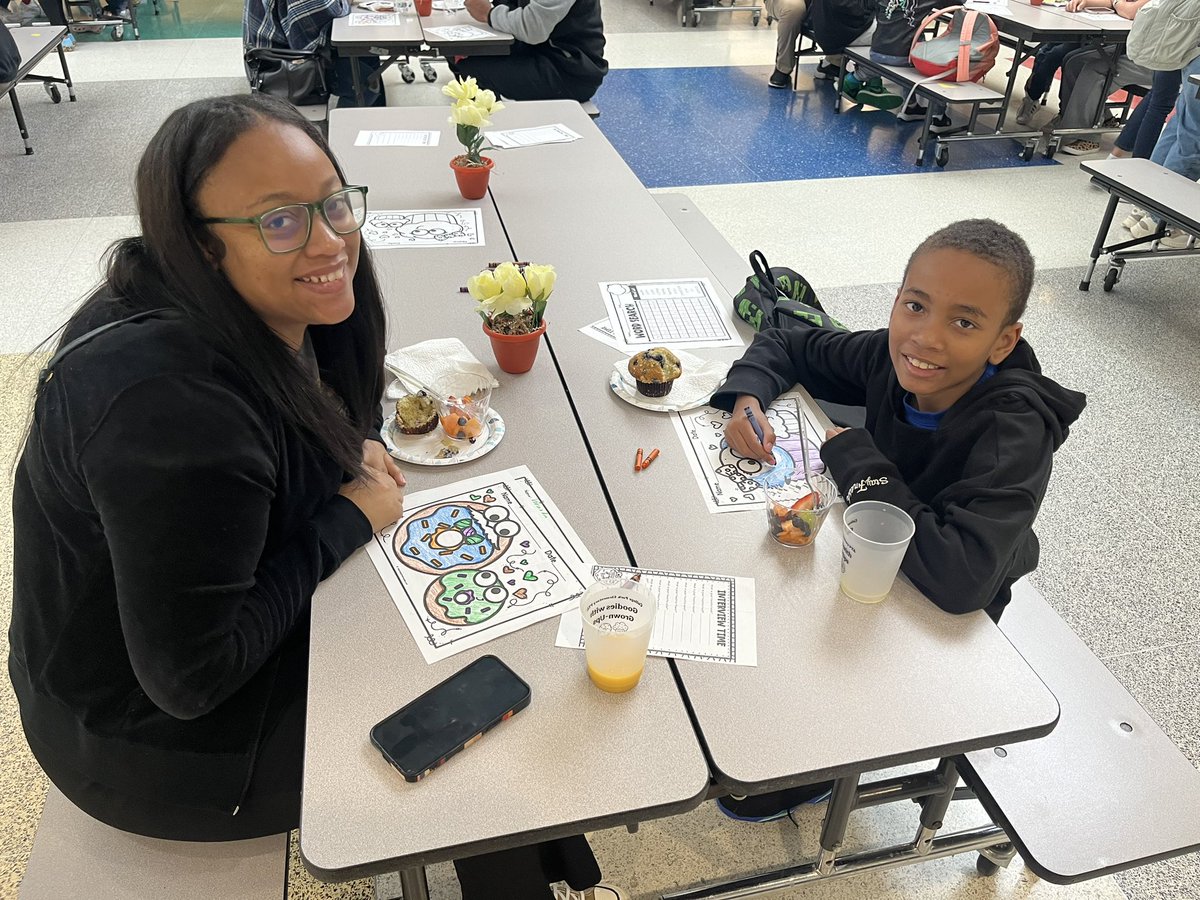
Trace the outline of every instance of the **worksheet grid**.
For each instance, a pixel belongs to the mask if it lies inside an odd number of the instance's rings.
[[[638,302],[638,310],[646,327],[647,335],[652,341],[682,341],[726,337],[727,330],[717,311],[706,296],[685,298],[665,298],[650,300],[643,299]]]

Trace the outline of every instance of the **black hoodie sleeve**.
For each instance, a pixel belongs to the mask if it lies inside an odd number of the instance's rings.
[[[329,491],[314,479],[281,482],[270,435],[257,413],[235,392],[208,377],[174,374],[140,381],[116,395],[80,450],[80,463],[109,549],[122,631],[136,677],[149,698],[169,715],[188,720],[211,711],[253,677],[288,636],[317,585],[372,536],[368,519],[350,500],[335,493],[327,497],[304,526],[265,553],[275,492]]]
[[[971,449],[960,480],[940,492],[931,505],[920,500],[900,477],[899,470],[876,446],[871,435],[864,429],[850,429],[825,442],[821,452],[847,502],[878,499],[904,509],[914,520],[916,531],[902,564],[902,572],[940,608],[955,614],[984,609],[994,600],[1006,579],[1032,570],[1037,559],[1027,560],[1014,574],[1014,560],[1023,552],[1050,475],[1054,442],[1041,413],[1018,402],[988,413],[991,420]]]
[[[811,327],[770,328],[757,334],[744,356],[732,366],[725,382],[709,402],[713,407],[730,411],[740,393],[756,396],[764,408],[777,397],[797,384],[802,385],[814,398],[852,406],[863,406],[866,401],[866,387],[880,361],[887,363],[887,330],[848,333]]]

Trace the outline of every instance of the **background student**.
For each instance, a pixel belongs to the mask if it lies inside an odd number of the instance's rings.
[[[493,5],[492,0],[466,0],[466,9],[476,21],[514,36],[510,54],[503,56],[470,56],[451,58],[449,63],[452,73],[463,78],[475,76],[480,86],[508,99],[522,100],[569,99],[584,102],[593,98],[609,69],[603,54],[605,40],[599,0],[504,0]]]

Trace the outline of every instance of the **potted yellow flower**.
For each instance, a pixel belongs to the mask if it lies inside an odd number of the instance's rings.
[[[543,317],[548,299],[555,286],[556,274],[552,265],[541,265],[505,263],[483,271],[468,280],[467,290],[479,305],[475,308],[483,320],[483,329],[490,339],[498,364],[503,371],[513,374],[527,372],[532,368],[546,323]]]
[[[486,193],[490,171],[493,165],[492,159],[481,155],[485,139],[482,129],[491,124],[490,114],[505,108],[492,91],[479,88],[474,76],[461,80],[455,80],[443,87],[443,93],[453,99],[450,121],[455,124],[457,138],[467,151],[450,161],[461,193],[465,199],[481,199]]]

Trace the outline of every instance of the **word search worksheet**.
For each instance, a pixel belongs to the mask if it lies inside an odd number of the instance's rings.
[[[623,350],[633,351],[659,345],[682,346],[687,348],[744,346],[734,328],[730,314],[723,308],[712,285],[707,278],[601,282],[600,288],[614,333]]]

